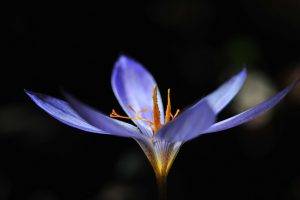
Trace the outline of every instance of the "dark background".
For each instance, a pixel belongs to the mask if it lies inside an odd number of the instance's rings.
[[[140,61],[153,73],[165,97],[167,88],[171,87],[174,105],[179,108],[183,108],[211,91],[232,75],[247,65],[249,77],[243,90],[235,101],[220,115],[221,120],[258,103],[287,85],[300,74],[300,62],[299,58],[300,44],[300,4],[298,0],[255,0],[249,1],[185,0],[163,1],[110,1],[97,4],[79,3],[62,4],[32,3],[16,4],[6,10],[3,26],[0,83],[1,90],[0,107],[0,200],[95,200],[156,199],[156,190],[153,172],[141,150],[133,140],[85,133],[61,124],[37,108],[23,92],[24,88],[60,97],[59,91],[62,87],[105,113],[110,113],[112,107],[121,110],[111,90],[110,77],[113,64],[120,54],[126,54]],[[300,171],[299,102],[299,86],[271,112],[248,124],[217,134],[205,135],[184,145],[175,162],[169,176],[169,195],[170,199],[265,199],[300,199]]]

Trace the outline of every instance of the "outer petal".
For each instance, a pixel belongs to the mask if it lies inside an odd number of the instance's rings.
[[[129,124],[109,117],[81,102],[69,94],[64,92],[64,94],[69,104],[78,114],[80,116],[84,119],[89,123],[95,127],[106,132],[108,132],[114,135],[121,136],[139,138],[143,137],[140,132],[137,128]]]
[[[213,111],[205,99],[203,99],[191,107],[186,110],[173,120],[164,126],[158,131],[157,136],[160,139],[170,142],[184,142],[192,139],[198,136],[205,130],[211,126],[215,121],[215,115]]]
[[[204,98],[208,99],[207,100],[209,104],[215,113],[217,114],[232,100],[239,91],[243,85],[247,76],[247,72],[245,68],[243,70],[224,83],[217,89],[213,92]]]
[[[132,118],[136,117],[137,113],[141,115],[145,119],[152,121],[152,109],[153,111],[152,93],[154,88],[157,84],[151,74],[140,64],[132,59],[125,56],[120,56],[115,65],[113,70],[111,82],[113,91],[120,104],[128,116],[132,117]],[[140,129],[148,135],[152,135],[152,131],[148,124],[144,121],[140,120],[132,120],[137,124]],[[165,122],[164,121],[164,115],[163,106],[161,98],[159,91],[158,92],[158,103],[160,111],[161,117],[161,123]]]
[[[278,103],[281,99],[285,97],[290,90],[298,83],[296,82],[295,82],[289,86],[269,99],[245,111],[239,114],[222,121],[216,123],[205,131],[205,133],[217,132],[231,128],[247,122],[253,119],[266,111],[270,109]]]
[[[127,137],[131,137],[130,135],[126,134],[120,134],[120,132],[110,132],[110,130],[106,129],[100,129],[97,127],[92,125],[85,120],[80,116],[77,113],[68,103],[62,100],[46,95],[29,91],[25,91],[28,96],[42,109],[52,116],[53,117],[61,122],[73,127],[89,132],[115,135]],[[132,129],[132,134],[134,134],[134,129]],[[107,121],[103,120],[104,123],[107,123]]]

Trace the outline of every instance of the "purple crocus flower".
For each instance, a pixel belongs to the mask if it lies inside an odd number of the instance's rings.
[[[170,90],[168,90],[168,94],[166,110],[164,111],[160,93],[157,84],[152,76],[141,64],[134,60],[125,56],[121,56],[114,65],[111,81],[113,91],[122,108],[126,112],[127,116],[120,116],[115,110],[108,116],[82,103],[69,94],[64,94],[66,101],[42,94],[28,91],[25,91],[35,103],[49,114],[58,120],[68,125],[87,132],[134,138],[141,147],[152,165],[157,177],[159,181],[164,181],[180,147],[186,142],[206,133],[210,133],[217,132],[231,128],[247,122],[273,107],[295,86],[295,82],[267,100],[241,113],[222,121],[216,122],[216,117],[241,89],[248,74],[245,69],[238,73],[228,80],[213,92],[181,112],[172,113],[170,94]],[[118,119],[131,119],[136,126],[121,121]]]

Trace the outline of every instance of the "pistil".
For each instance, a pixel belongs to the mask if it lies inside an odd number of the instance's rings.
[[[158,88],[156,85],[153,90],[152,98],[153,102],[153,132],[156,133],[159,129],[161,127],[160,116],[160,111],[159,109],[157,96],[158,94]]]
[[[172,116],[171,109],[171,104],[170,93],[170,89],[168,89],[167,94],[168,92],[167,97],[167,105],[165,113],[165,123],[168,123],[171,119],[171,114]]]

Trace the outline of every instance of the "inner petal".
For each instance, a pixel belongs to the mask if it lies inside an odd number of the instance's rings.
[[[153,89],[157,84],[152,76],[141,64],[134,60],[125,56],[121,56],[116,63],[113,70],[112,77],[112,86],[114,93],[120,104],[128,116],[132,118],[133,120],[141,130],[141,131],[150,136],[154,133],[148,123],[142,120],[136,120],[135,116],[139,113],[141,117],[150,121],[154,120],[153,119],[152,96]],[[161,117],[160,118],[162,121],[164,117],[163,107],[159,91],[157,91],[157,101],[159,108]],[[160,122],[163,123],[163,121]]]

